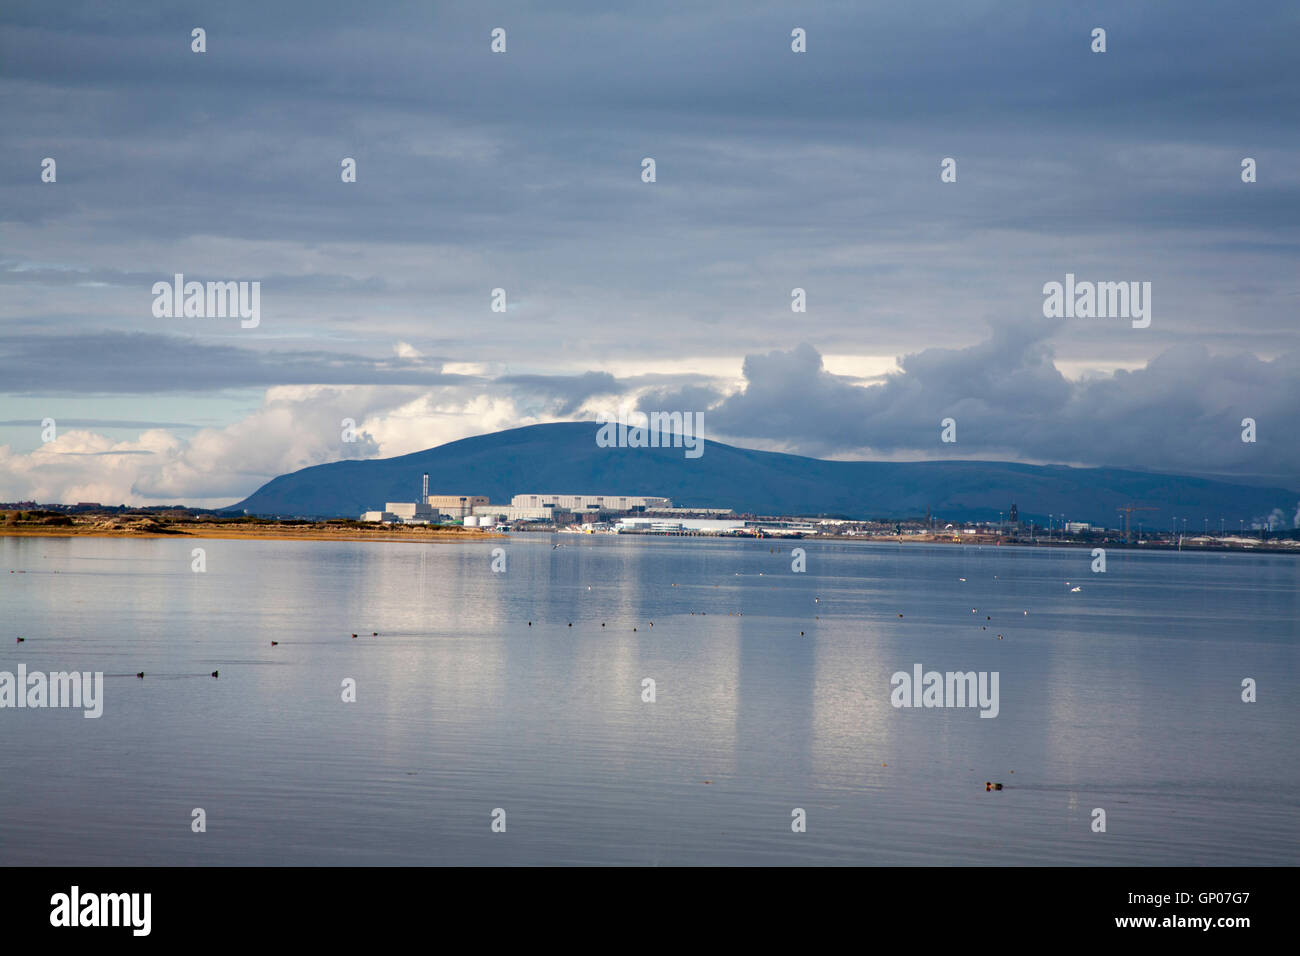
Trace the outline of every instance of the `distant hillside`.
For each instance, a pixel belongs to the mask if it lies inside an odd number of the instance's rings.
[[[469,438],[405,456],[379,460],[334,462],[279,476],[233,507],[251,514],[314,517],[356,517],[389,501],[415,501],[423,472],[429,472],[431,494],[486,494],[493,503],[508,503],[515,493],[556,493],[665,495],[678,506],[728,507],[746,513],[900,518],[932,512],[951,520],[995,519],[1015,502],[1023,519],[1046,520],[1049,514],[1116,527],[1123,521],[1115,508],[1130,502],[1159,508],[1134,515],[1147,527],[1169,527],[1173,515],[1188,518],[1187,530],[1201,530],[1204,517],[1217,529],[1221,516],[1231,528],[1281,508],[1290,519],[1300,501],[1297,491],[1236,485],[1207,479],[1116,470],[971,461],[865,462],[831,461],[739,448],[709,440],[702,458],[686,459],[682,449],[599,448],[595,443],[596,423],[552,423]]]

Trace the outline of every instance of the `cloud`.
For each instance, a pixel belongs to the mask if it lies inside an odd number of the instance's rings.
[[[709,410],[706,416],[709,435],[783,443],[809,454],[834,457],[849,454],[951,458],[998,458],[1199,474],[1300,487],[1300,448],[1289,431],[1300,403],[1300,354],[1283,355],[1269,362],[1245,352],[1214,355],[1203,345],[1174,346],[1140,369],[1071,382],[1054,367],[1052,350],[1032,324],[1000,326],[986,341],[964,349],[929,348],[900,358],[901,371],[877,385],[859,386],[824,370],[819,352],[809,344],[745,358],[746,387]],[[941,443],[941,420],[951,417],[957,422],[957,444]],[[1260,432],[1255,444],[1241,441],[1243,418],[1255,418]]]
[[[442,373],[441,359],[423,359],[408,345],[408,353],[379,359],[336,351],[285,348],[267,349],[212,343],[173,335],[100,331],[72,338],[54,335],[0,335],[0,380],[9,394],[157,393],[214,391],[224,389],[299,384],[435,385],[464,383],[473,377]]]
[[[221,505],[236,501],[279,474],[328,461],[401,455],[478,434],[560,418],[589,419],[625,406],[648,410],[704,411],[706,433],[714,439],[823,457],[1004,459],[1215,475],[1234,480],[1300,488],[1300,453],[1288,430],[1300,397],[1300,355],[1265,361],[1247,353],[1213,354],[1202,345],[1172,347],[1143,368],[1071,382],[1057,370],[1041,325],[1006,324],[970,348],[929,348],[899,357],[898,370],[876,385],[828,372],[812,344],[746,356],[742,389],[689,376],[640,376],[621,381],[610,375],[463,377],[438,387],[300,385],[269,388],[259,409],[229,426],[200,429],[186,440],[152,427],[133,439],[116,441],[75,427],[26,455],[0,445],[0,499]],[[940,442],[941,420],[951,417],[957,421],[957,444]],[[1257,422],[1258,442],[1242,442],[1240,421],[1248,416]],[[342,441],[343,419],[354,422],[357,442]]]
[[[570,417],[591,397],[605,395],[619,395],[627,388],[607,372],[589,371],[579,375],[506,375],[496,379],[497,384],[511,387],[521,394],[531,396],[556,416]]]

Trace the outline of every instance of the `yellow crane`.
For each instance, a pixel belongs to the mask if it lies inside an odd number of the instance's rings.
[[[1125,540],[1131,543],[1130,519],[1132,513],[1138,511],[1158,511],[1159,509],[1155,507],[1145,506],[1138,506],[1130,504],[1117,509],[1117,512],[1123,513],[1125,516],[1124,526]]]

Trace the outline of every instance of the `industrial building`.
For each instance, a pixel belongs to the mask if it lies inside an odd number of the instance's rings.
[[[444,514],[453,519],[461,519],[475,513],[475,508],[489,505],[489,497],[479,495],[428,495],[426,486],[426,493],[423,500],[427,506]]]
[[[512,507],[524,509],[549,509],[553,511],[586,512],[596,511],[617,512],[645,511],[672,507],[671,499],[664,497],[547,494],[522,494],[512,497]]]
[[[645,517],[633,517],[619,520],[614,526],[614,530],[620,533],[703,533],[716,534],[735,533],[745,528],[747,523],[743,520],[701,519]]]

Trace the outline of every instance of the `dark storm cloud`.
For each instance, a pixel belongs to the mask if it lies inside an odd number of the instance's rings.
[[[509,386],[511,392],[521,396],[537,398],[552,404],[555,415],[571,416],[588,398],[601,395],[618,395],[626,389],[614,376],[606,372],[589,371],[579,375],[521,375],[501,376],[494,380],[496,384]]]
[[[0,379],[11,394],[160,393],[193,393],[222,389],[297,384],[356,385],[468,385],[480,380],[472,376],[443,373],[424,364],[396,358],[380,360],[332,352],[284,349],[261,351],[226,345],[214,345],[175,336],[104,332],[71,338],[60,336],[0,336]]]
[[[1296,408],[1300,408],[1300,353],[1263,361],[1250,354],[1215,356],[1199,345],[1175,346],[1138,371],[1120,371],[1112,377],[1071,382],[1054,368],[1050,348],[1024,327],[1000,327],[987,341],[965,349],[929,349],[900,359],[901,371],[880,384],[861,388],[825,371],[818,351],[807,343],[788,351],[748,356],[745,362],[746,387],[707,412],[709,434],[791,443],[807,454],[829,455],[868,451],[952,458],[1014,458],[1269,480],[1300,486],[1300,447],[1290,434]],[[942,420],[956,420],[956,444],[941,443]],[[1257,442],[1242,442],[1242,419],[1256,420]]]

